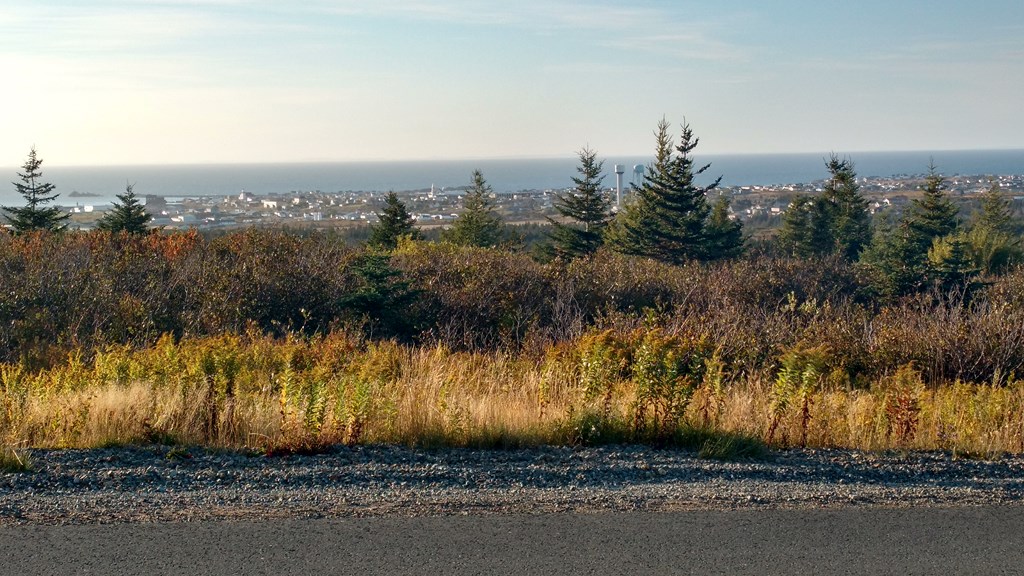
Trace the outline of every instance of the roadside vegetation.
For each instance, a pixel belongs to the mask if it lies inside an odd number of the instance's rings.
[[[144,443],[248,449],[273,454],[322,451],[334,445],[378,442],[425,446],[583,445],[630,442],[689,447],[708,457],[752,456],[767,447],[842,447],[872,450],[942,450],[984,458],[1024,451],[1024,273],[1020,265],[1020,238],[997,189],[989,193],[979,214],[963,219],[943,196],[941,178],[932,173],[925,196],[904,213],[872,223],[858,192],[852,162],[834,157],[825,162],[832,178],[822,195],[795,200],[776,239],[751,243],[711,187],[696,187],[692,177],[706,170],[689,157],[698,142],[686,125],[676,146],[664,121],[657,129],[658,154],[633,202],[616,215],[600,192],[600,163],[593,151],[583,149],[576,192],[559,197],[559,214],[545,249],[528,253],[491,207],[484,175],[475,172],[466,215],[437,242],[424,240],[398,197],[391,197],[366,246],[351,246],[338,236],[250,229],[208,238],[195,233],[139,232],[144,223],[129,185],[120,218],[98,232],[60,232],[58,221],[0,236],[0,469],[17,469],[27,448],[112,446]],[[26,170],[41,179],[34,151]],[[6,211],[29,223],[31,214]]]

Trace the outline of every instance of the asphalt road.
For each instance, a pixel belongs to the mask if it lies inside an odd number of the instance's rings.
[[[915,509],[760,510],[574,514],[311,520],[292,519],[251,522],[0,527],[0,573],[11,574],[675,574],[1024,574],[1024,506],[999,508]]]

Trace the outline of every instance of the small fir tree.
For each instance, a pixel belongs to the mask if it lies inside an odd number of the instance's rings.
[[[370,250],[362,253],[354,261],[351,269],[355,280],[353,290],[341,298],[340,304],[347,309],[353,320],[360,323],[367,334],[375,337],[409,339],[416,331],[416,322],[414,310],[414,304],[419,295],[400,271],[391,266],[390,255]]]
[[[881,228],[874,237],[870,246],[861,256],[859,264],[868,277],[868,283],[880,296],[892,298],[915,292],[929,286],[949,287],[963,282],[975,273],[969,253],[969,241],[958,229],[957,208],[947,197],[943,189],[943,182],[934,166],[930,164],[921,199],[914,199],[895,227]]]
[[[957,219],[958,209],[945,194],[942,177],[938,174],[934,165],[929,164],[929,174],[926,178],[922,197],[913,199],[906,219],[906,223],[914,241],[920,245],[922,251],[927,252],[935,239],[944,237],[954,232],[958,225]]]
[[[779,233],[779,242],[784,249],[795,256],[808,257],[814,254],[815,250],[812,240],[811,218],[814,199],[805,195],[798,195],[792,199],[782,217],[782,223]]]
[[[972,228],[983,228],[997,232],[1010,233],[1014,231],[1012,210],[1010,201],[1005,196],[998,182],[993,181],[987,191],[981,195],[980,208],[972,223]]]
[[[868,201],[860,194],[853,163],[848,159],[841,159],[834,153],[826,163],[831,176],[825,185],[818,210],[819,230],[817,241],[825,241],[825,229],[830,230],[832,250],[850,260],[856,260],[860,253],[870,243],[870,216],[868,212]]]
[[[22,207],[2,207],[6,217],[16,233],[35,231],[59,232],[64,230],[70,215],[57,206],[45,206],[56,199],[60,195],[53,192],[55,185],[41,181],[42,174],[40,169],[43,161],[38,157],[34,146],[30,151],[28,158],[18,174],[20,181],[14,183],[17,192],[25,198],[26,205]]]
[[[870,242],[870,216],[867,211],[868,201],[860,194],[852,162],[833,154],[825,163],[830,175],[820,196],[812,197],[798,196],[791,203],[783,217],[783,226],[780,232],[780,243],[795,255],[806,257],[838,253],[851,260],[855,259]]]
[[[973,288],[973,281],[979,270],[973,265],[969,255],[969,246],[962,233],[954,233],[941,238],[936,238],[927,254],[934,284],[941,289],[947,290],[955,288],[969,289]]]
[[[722,259],[736,257],[742,253],[744,246],[742,224],[739,220],[730,217],[730,203],[726,197],[722,196],[712,205],[710,216],[707,223],[708,253],[708,259]]]
[[[134,185],[126,184],[126,193],[117,195],[118,201],[114,203],[111,210],[105,214],[97,223],[97,229],[116,233],[121,232],[132,234],[145,234],[148,230],[148,223],[152,220],[152,216],[147,212],[134,193]]]
[[[598,161],[595,152],[587,147],[578,152],[580,163],[577,168],[579,176],[571,178],[575,185],[574,189],[568,194],[555,196],[554,207],[559,214],[571,222],[565,223],[547,218],[553,227],[549,237],[553,243],[552,248],[555,254],[569,259],[594,253],[603,243],[603,233],[611,217],[610,212],[611,198],[601,189],[603,161]]]
[[[876,297],[890,301],[904,295],[916,292],[924,287],[929,273],[929,264],[926,252],[922,251],[905,219],[900,218],[895,224],[884,220],[880,223],[869,245],[861,254],[857,266],[865,284]]]
[[[993,182],[990,188],[981,196],[981,205],[965,237],[969,256],[975,268],[984,273],[994,273],[999,272],[1024,259],[1021,236],[1015,232],[1010,202],[1002,192],[998,183]]]
[[[415,225],[415,220],[408,212],[404,203],[400,201],[396,193],[391,190],[385,198],[385,208],[377,214],[379,222],[371,227],[370,236],[368,242],[370,246],[390,251],[395,249],[400,238],[406,237],[415,240],[422,239],[422,235]]]
[[[483,247],[497,247],[505,238],[504,224],[490,197],[493,191],[479,170],[474,170],[472,177],[472,183],[463,200],[463,211],[450,228],[442,233],[442,240],[457,245]]]

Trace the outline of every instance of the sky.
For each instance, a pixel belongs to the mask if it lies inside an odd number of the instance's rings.
[[[687,121],[700,139],[698,151],[710,154],[1024,148],[1024,3],[1019,0],[857,0],[584,1],[566,0],[302,0],[3,0],[0,11],[0,165],[20,165],[33,145],[49,165],[100,165],[570,157],[587,145],[601,156],[652,155],[654,127],[664,116],[675,128]]]

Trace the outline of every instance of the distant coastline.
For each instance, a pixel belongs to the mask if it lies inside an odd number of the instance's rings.
[[[133,183],[137,194],[169,197],[238,195],[242,191],[258,195],[285,194],[296,191],[318,191],[329,192],[354,191],[377,192],[452,188],[466,185],[473,170],[480,169],[491,186],[498,192],[568,188],[576,171],[576,158],[540,159],[339,162],[334,163],[63,167],[44,166],[44,179],[54,184],[64,203],[73,198],[88,198],[97,205],[110,204],[123,192],[126,179]],[[1024,150],[942,151],[838,153],[854,160],[858,176],[866,177],[905,176],[923,174],[932,160],[942,175],[1003,175],[1024,174]],[[824,160],[830,153],[789,154],[696,155],[697,163],[712,165],[702,178],[708,181],[722,175],[722,185],[729,186],[796,184],[815,182],[825,177]],[[651,158],[634,156],[618,157],[604,157],[605,186],[615,186],[614,164],[625,164],[624,186],[631,182],[633,165],[650,163]],[[0,204],[17,205],[22,200],[11,187],[0,188]]]

